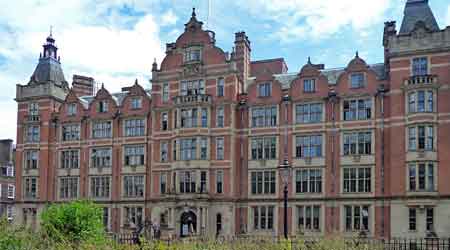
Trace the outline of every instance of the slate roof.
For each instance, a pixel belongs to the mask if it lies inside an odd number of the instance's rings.
[[[404,12],[404,16],[399,33],[400,34],[408,34],[414,30],[416,24],[421,20],[429,30],[434,31],[438,31],[440,30],[436,20],[430,7],[428,4],[428,0],[408,0],[405,7]]]
[[[40,58],[37,66],[34,72],[30,78],[29,84],[40,84],[50,82],[60,86],[67,84],[61,66],[60,62],[50,57],[45,58]]]
[[[328,80],[329,85],[335,85],[340,75],[345,72],[345,68],[343,67],[341,68],[335,68],[320,70],[321,74],[325,76]],[[274,75],[275,79],[281,83],[282,84],[282,88],[285,89],[290,88],[292,81],[296,79],[298,75],[298,73],[287,73],[285,74],[276,74]],[[381,80],[386,78],[385,77],[385,67],[383,63],[378,63],[380,64],[373,64],[369,65],[369,68],[374,71],[377,76],[377,78]],[[254,80],[252,77],[250,80]]]
[[[123,91],[121,92],[113,93],[111,94],[112,98],[115,102],[117,106],[121,106],[123,102],[123,101],[129,92],[130,91]],[[92,101],[95,99],[95,96],[80,96],[79,99],[83,105],[85,109],[87,109]],[[147,96],[151,97],[151,91],[148,89],[144,91],[147,93]]]

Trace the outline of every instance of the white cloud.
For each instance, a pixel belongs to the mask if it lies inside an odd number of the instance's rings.
[[[161,25],[164,26],[170,26],[176,24],[178,18],[172,10],[170,10],[168,11],[162,15],[161,20]]]
[[[36,65],[39,54],[42,50],[42,45],[48,33],[50,25],[55,25],[53,35],[57,43],[66,80],[71,83],[72,74],[83,74],[94,77],[98,83],[104,82],[106,87],[112,92],[117,91],[122,87],[131,85],[137,77],[140,84],[147,88],[151,87],[148,81],[151,74],[151,67],[154,57],[160,62],[164,55],[164,46],[159,37],[160,29],[160,24],[156,22],[156,18],[162,18],[156,13],[149,12],[152,8],[155,1],[141,0],[99,0],[94,2],[87,0],[68,0],[62,1],[37,0],[33,1],[3,1],[0,10],[0,102],[2,109],[1,113],[3,118],[1,122],[0,138],[16,138],[16,113],[17,107],[14,101],[16,83],[26,84]],[[145,15],[125,16],[119,10],[124,5],[137,9]],[[165,25],[176,23],[176,16],[172,11],[164,14]]]
[[[288,0],[280,1],[275,4],[270,0],[247,0],[248,4],[242,4],[242,6],[247,6],[248,10],[255,16],[273,21],[278,24],[279,30],[275,32],[275,36],[280,38],[285,42],[296,40],[315,39],[325,38],[338,32],[346,27],[350,27],[356,30],[363,30],[371,26],[384,17],[384,13],[388,8],[391,0],[379,0],[375,1],[371,0],[338,0],[323,0],[319,1],[301,0]]]

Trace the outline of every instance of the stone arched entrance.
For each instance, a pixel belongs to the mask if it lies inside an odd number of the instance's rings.
[[[180,237],[185,237],[190,236],[195,234],[197,229],[197,217],[195,213],[191,211],[186,211],[181,214],[180,223]]]

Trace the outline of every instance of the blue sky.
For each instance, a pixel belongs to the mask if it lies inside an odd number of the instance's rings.
[[[58,46],[66,79],[70,82],[73,74],[83,74],[93,77],[112,91],[118,91],[123,86],[132,84],[135,78],[148,89],[151,65],[155,57],[159,63],[164,56],[165,44],[174,41],[183,30],[184,24],[190,18],[192,7],[196,7],[198,18],[205,23],[205,27],[214,31],[216,35],[217,45],[226,51],[231,51],[235,32],[244,30],[250,38],[252,49],[252,60],[257,60],[281,57],[285,58],[290,72],[298,72],[309,55],[314,63],[324,63],[328,68],[345,66],[353,57],[356,50],[369,63],[383,62],[382,38],[383,22],[396,19],[398,30],[402,19],[405,0],[285,0],[276,2],[272,0],[103,0],[34,0],[20,1],[0,0],[0,74],[0,103],[1,107],[0,138],[16,138],[16,105],[14,101],[16,84],[26,84],[34,69],[43,43],[49,32],[49,26],[53,26],[53,34]],[[430,4],[441,28],[450,25],[450,4],[448,0],[430,0]]]

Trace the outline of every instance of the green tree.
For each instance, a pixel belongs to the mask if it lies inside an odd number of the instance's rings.
[[[50,239],[60,243],[62,242],[77,245],[88,243],[89,244],[99,244],[106,243],[106,237],[102,221],[102,209],[97,205],[89,201],[72,201],[74,202],[60,204],[56,204],[48,206],[41,216],[42,221],[41,225],[43,233],[47,235]]]

